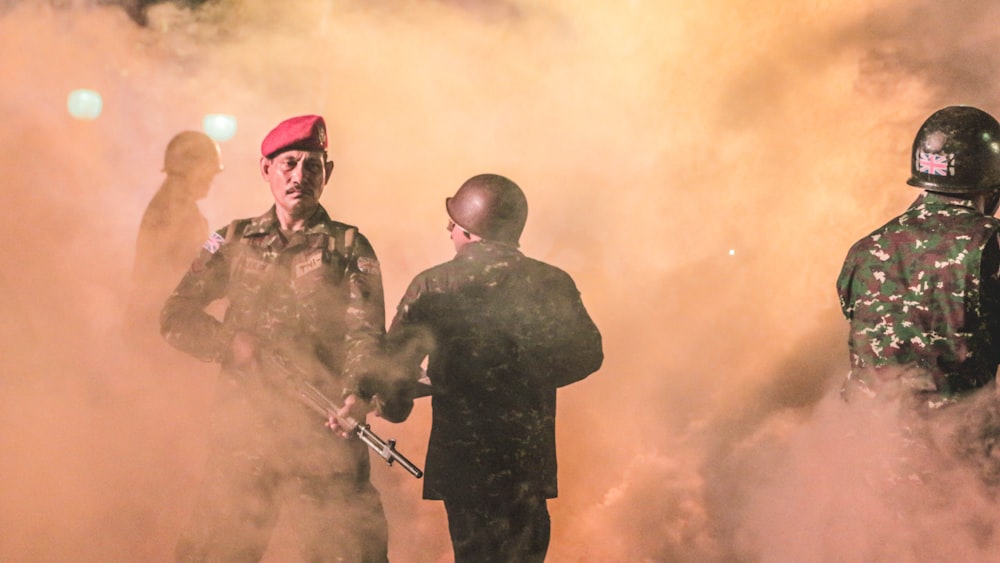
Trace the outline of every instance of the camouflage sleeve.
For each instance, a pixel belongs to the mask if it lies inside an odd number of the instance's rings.
[[[228,352],[230,336],[225,333],[222,323],[204,310],[210,303],[225,295],[229,277],[229,269],[224,235],[226,228],[211,234],[188,271],[165,303],[160,316],[161,333],[167,342],[176,348],[202,360],[221,362]]]
[[[422,371],[420,367],[424,360],[430,353],[433,346],[433,339],[429,333],[429,329],[414,321],[411,315],[411,309],[424,294],[426,290],[422,275],[412,281],[398,305],[387,335],[385,348],[386,354],[403,373],[405,378],[415,380],[421,376]]]
[[[854,246],[846,257],[836,283],[836,287],[840,306],[843,314],[846,319],[850,320],[853,315],[854,304],[853,289],[856,270],[855,263],[853,258],[857,245]]]
[[[584,306],[578,289],[570,276],[558,269],[541,288],[544,296],[534,317],[536,326],[528,334],[525,350],[539,369],[539,376],[546,378],[545,384],[560,387],[579,381],[598,370],[603,363],[603,347],[601,334]]]
[[[354,394],[367,399],[375,392],[365,380],[374,369],[374,363],[377,359],[385,333],[385,311],[383,285],[379,262],[369,241],[359,233],[356,237],[352,254],[348,265],[346,281],[349,292],[348,305],[346,310],[345,359],[344,366],[345,394]]]
[[[407,326],[411,320],[410,315],[410,308],[419,298],[423,293],[422,284],[420,276],[411,282],[397,307],[394,317],[391,321],[389,331],[389,341],[391,342],[400,340],[400,335],[407,330]]]
[[[391,422],[402,422],[408,417],[414,405],[414,398],[428,394],[429,387],[418,393],[418,381],[423,374],[422,363],[433,347],[433,339],[428,329],[420,324],[413,321],[410,315],[410,306],[414,304],[423,293],[422,278],[418,276],[410,285],[400,302],[385,339],[380,366],[379,397],[381,405],[382,417]]]

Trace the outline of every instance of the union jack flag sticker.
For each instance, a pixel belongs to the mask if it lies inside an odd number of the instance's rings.
[[[949,169],[949,160],[946,155],[934,154],[918,151],[917,156],[917,166],[918,172],[933,175],[947,176],[954,171]]]
[[[203,248],[212,254],[218,251],[220,247],[224,241],[224,237],[222,237],[218,232],[213,232],[203,245]]]

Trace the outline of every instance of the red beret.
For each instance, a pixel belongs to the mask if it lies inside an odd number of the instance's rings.
[[[317,115],[305,115],[287,119],[276,126],[263,140],[261,146],[262,155],[270,158],[283,151],[290,150],[325,151],[327,147],[327,136],[324,118]]]

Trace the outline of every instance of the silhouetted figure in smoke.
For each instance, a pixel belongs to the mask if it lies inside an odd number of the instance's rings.
[[[149,203],[142,218],[137,237],[132,277],[132,288],[127,315],[126,336],[133,342],[139,344],[141,353],[150,353],[163,345],[159,330],[159,314],[166,299],[191,264],[209,233],[208,223],[196,203],[208,195],[214,178],[223,168],[218,144],[202,132],[184,131],[172,138],[165,151],[163,168],[166,178]]]
[[[290,379],[306,378],[328,396],[345,401],[342,413],[362,421],[375,404],[365,377],[367,360],[377,353],[385,332],[384,298],[379,264],[370,243],[356,228],[332,220],[319,201],[334,165],[328,158],[325,120],[311,114],[282,121],[261,142],[260,174],[270,187],[276,205],[259,217],[238,220],[212,234],[162,310],[162,331],[167,341],[193,356],[222,365],[214,408],[208,467],[190,526],[177,546],[179,561],[257,561],[264,555],[280,511],[290,517],[304,561],[387,561],[387,527],[379,495],[369,481],[369,453],[362,441],[341,439],[324,426],[324,421],[296,399]],[[221,321],[205,309],[218,298],[229,301]]]
[[[586,311],[573,280],[562,270],[524,256],[517,248],[527,217],[527,201],[519,186],[503,176],[487,174],[470,178],[445,205],[450,218],[448,229],[456,250],[455,259],[420,273],[411,283],[399,306],[388,333],[387,352],[401,364],[402,382],[416,383],[425,357],[431,390],[433,419],[425,471],[424,498],[444,501],[456,562],[542,562],[548,549],[551,525],[546,500],[557,496],[555,433],[556,388],[579,381],[600,368],[603,361],[602,337]],[[413,403],[397,395],[384,410],[397,419],[406,417]],[[418,394],[419,385],[411,385],[410,397]],[[407,385],[398,385],[399,393],[406,393]]]
[[[1000,126],[992,116],[974,107],[954,106],[937,111],[924,122],[913,143],[909,184],[924,190],[908,210],[856,243],[849,251],[837,283],[842,309],[850,324],[850,346],[852,369],[846,389],[849,394],[861,390],[872,395],[898,389],[930,405],[950,401],[994,381],[1000,356],[1000,268],[999,221],[993,217],[1000,200]]]

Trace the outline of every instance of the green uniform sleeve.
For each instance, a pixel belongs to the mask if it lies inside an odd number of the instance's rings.
[[[584,307],[579,291],[570,276],[559,270],[547,280],[543,289],[544,299],[537,300],[539,309],[534,312],[530,330],[526,329],[523,345],[528,356],[532,358],[535,370],[549,386],[560,387],[579,381],[599,369],[604,359],[601,333]]]
[[[231,335],[225,333],[222,323],[206,311],[209,304],[225,295],[229,277],[228,251],[224,238],[225,228],[211,235],[190,268],[166,302],[161,312],[161,333],[168,343],[178,349],[205,361],[222,362],[228,353]]]
[[[383,285],[379,262],[372,246],[364,236],[358,234],[349,260],[346,278],[349,294],[346,312],[345,357],[344,367],[345,385],[345,394],[355,394],[368,400],[377,392],[376,385],[370,379],[375,376],[377,369],[375,365],[385,333],[385,310]]]

